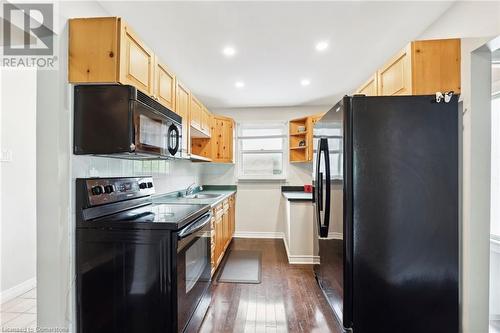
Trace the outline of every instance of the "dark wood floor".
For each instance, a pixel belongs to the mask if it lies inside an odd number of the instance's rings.
[[[341,329],[316,282],[311,265],[289,265],[282,240],[266,239],[233,239],[232,249],[245,250],[262,250],[262,282],[258,284],[242,284],[213,282],[213,295],[212,302],[199,332],[322,332],[342,333]]]

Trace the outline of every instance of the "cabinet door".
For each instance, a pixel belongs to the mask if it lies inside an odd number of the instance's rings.
[[[70,83],[83,83],[118,82],[119,78],[118,74],[119,34],[120,19],[116,17],[104,17],[102,18],[81,18],[69,20],[69,26],[68,79]]]
[[[230,216],[230,241],[234,235],[235,231],[235,197],[233,194],[230,198],[230,208],[229,212]]]
[[[410,95],[412,91],[411,55],[411,46],[409,45],[401,51],[390,61],[378,71],[378,95],[382,96],[401,95]]]
[[[157,100],[162,104],[171,110],[175,112],[176,111],[175,104],[175,91],[176,87],[175,80],[175,75],[169,71],[167,67],[161,63],[156,58],[155,67],[155,90],[154,94]]]
[[[153,85],[154,63],[154,53],[143,43],[140,40],[130,27],[122,21],[121,38],[120,42],[121,47],[120,58],[120,82],[123,84],[129,84],[134,86],[151,96],[154,91]]]
[[[377,96],[378,94],[378,87],[377,80],[378,82],[377,74],[374,74],[371,78],[360,87],[356,92],[356,94],[362,94],[368,96]]]
[[[216,228],[216,252],[215,250],[216,255],[216,259],[217,265],[219,264],[224,250],[223,237],[223,221],[222,216],[218,216],[220,217],[216,218],[216,224],[215,222]]]
[[[461,88],[461,39],[445,39],[443,40],[428,40],[412,42],[412,54],[413,94],[418,95],[434,94],[438,91],[453,91],[460,94]]]
[[[224,121],[225,125],[224,130],[225,128],[224,138],[223,153],[223,157],[226,162],[232,162],[233,160],[233,135],[234,123],[232,120],[228,119]]]
[[[175,106],[176,111],[182,118],[182,147],[183,153],[189,154],[191,145],[190,140],[190,125],[189,115],[190,107],[190,93],[188,89],[183,86],[180,82],[176,82],[176,108]]]
[[[201,130],[201,123],[202,105],[191,93],[191,97],[190,110],[191,120],[190,124],[197,129]]]
[[[216,162],[224,162],[228,163],[233,162],[233,135],[234,123],[232,119],[224,117],[215,116],[213,121],[214,127],[212,135],[214,147],[213,148],[214,155],[213,160]]]
[[[229,238],[229,216],[228,211],[225,211],[223,215],[223,246],[224,250],[226,249],[228,244]]]
[[[201,117],[200,126],[201,131],[207,134],[208,135],[210,135],[210,119],[208,110],[204,107],[203,106],[201,113]]]

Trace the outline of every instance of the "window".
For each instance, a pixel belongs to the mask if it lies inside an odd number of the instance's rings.
[[[314,170],[316,167],[316,156],[319,138],[322,137],[328,139],[328,146],[329,150],[331,179],[343,179],[343,140],[342,125],[340,122],[335,124],[328,124],[328,127],[322,128],[318,126],[315,130],[313,139],[314,149],[314,160],[313,158]],[[324,163],[319,171],[325,174]]]
[[[242,123],[238,125],[238,179],[253,179],[257,180],[276,179],[285,179],[286,141],[286,123],[274,123],[258,124]]]

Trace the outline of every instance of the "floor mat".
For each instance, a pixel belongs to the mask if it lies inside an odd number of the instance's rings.
[[[253,251],[231,250],[222,270],[218,277],[218,282],[241,283],[248,283],[257,284],[261,282],[261,251]]]

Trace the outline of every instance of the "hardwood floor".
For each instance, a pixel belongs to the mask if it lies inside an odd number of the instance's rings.
[[[213,294],[212,302],[199,332],[322,332],[342,333],[341,329],[316,282],[313,274],[312,265],[289,265],[282,240],[268,239],[239,239],[235,238],[232,244],[233,249],[244,250],[262,250],[262,283],[255,284],[217,283],[216,278],[218,271],[215,275],[212,287]]]

